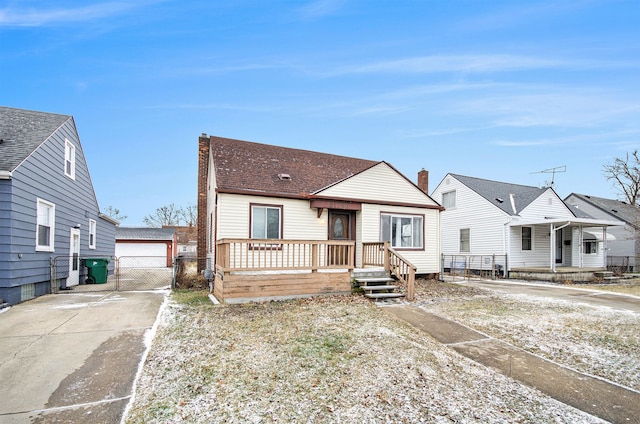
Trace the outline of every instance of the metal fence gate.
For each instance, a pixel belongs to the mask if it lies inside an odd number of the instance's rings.
[[[97,284],[88,283],[89,270],[86,261],[96,257],[78,257],[60,256],[52,259],[50,276],[51,286],[51,293],[58,293],[69,290],[81,292],[116,291],[135,291],[165,289],[172,288],[174,280],[174,267],[166,267],[166,257],[133,256],[105,257],[99,258],[108,260],[106,282]]]
[[[471,278],[474,276],[479,276],[492,279],[508,277],[506,274],[508,257],[505,255],[448,255],[442,254],[441,259],[441,271],[442,275],[448,275],[454,277]]]

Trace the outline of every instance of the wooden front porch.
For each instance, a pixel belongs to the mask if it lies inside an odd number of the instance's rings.
[[[290,240],[224,239],[217,242],[216,259],[216,268],[213,294],[218,300],[230,303],[241,303],[253,301],[273,300],[324,295],[349,294],[352,289],[351,281],[355,263],[355,241]],[[408,300],[413,299],[416,268],[390,248],[388,243],[363,243],[363,266],[372,266],[383,267],[391,275],[395,276],[405,292]]]

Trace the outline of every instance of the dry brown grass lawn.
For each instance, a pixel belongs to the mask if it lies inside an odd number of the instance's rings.
[[[298,422],[493,422],[591,423],[600,421],[461,356],[358,295],[232,306],[213,306],[203,292],[175,292],[166,310],[144,367],[128,417],[127,423]],[[625,315],[593,315],[583,320],[586,311],[548,302],[544,304],[545,316],[558,315],[558,320],[550,320],[545,327],[535,331],[527,323],[526,315],[540,312],[530,302],[499,296],[487,291],[451,284],[423,281],[418,288],[418,303],[429,310],[457,319],[486,332],[508,339],[510,323],[516,317],[514,326],[526,340],[520,344],[539,354],[559,340],[555,335],[564,317],[566,330],[560,338],[568,341],[571,352],[588,327],[603,318],[626,329],[618,333],[605,332],[599,340],[589,331],[579,350],[608,346],[606,367],[617,360],[621,364],[608,376],[622,380],[621,371],[626,369],[637,376],[630,381],[620,381],[636,388],[638,365],[638,318]],[[563,361],[568,357],[553,352],[553,359]],[[549,341],[535,344],[537,337]],[[592,361],[592,356],[583,357],[584,362]],[[607,335],[616,338],[613,342],[605,339]]]

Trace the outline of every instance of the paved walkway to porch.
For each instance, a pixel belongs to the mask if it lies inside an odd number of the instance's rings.
[[[573,370],[524,351],[503,341],[492,338],[461,324],[428,312],[417,306],[406,304],[397,304],[384,307],[388,311],[463,355],[473,360],[534,388],[566,404],[613,423],[640,423],[640,393],[630,389]]]

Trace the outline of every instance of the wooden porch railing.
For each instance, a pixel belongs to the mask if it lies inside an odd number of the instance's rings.
[[[405,287],[407,300],[413,301],[415,292],[415,279],[416,267],[390,247],[390,242],[375,242],[373,243],[363,243],[363,253],[362,262],[363,266],[383,266],[385,270],[396,277],[401,285]]]
[[[248,271],[284,270],[310,270],[314,273],[320,269],[344,269],[353,270],[354,264],[355,243],[351,241],[294,240],[254,239],[222,239],[217,242],[216,259],[216,268],[217,272]]]

